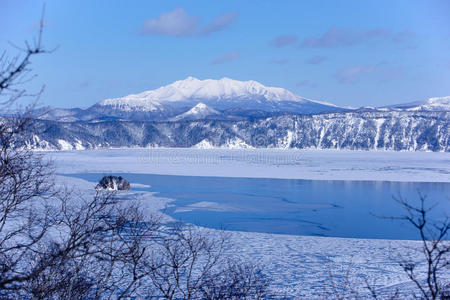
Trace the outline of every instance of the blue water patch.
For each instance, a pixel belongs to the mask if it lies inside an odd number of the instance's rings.
[[[438,204],[431,213],[431,218],[438,219],[450,213],[450,183],[423,183],[405,182],[318,180],[208,177],[121,173],[113,175],[120,175],[133,183],[150,185],[150,188],[136,188],[136,190],[145,190],[155,192],[157,196],[175,199],[164,212],[179,220],[211,228],[256,232],[304,235],[363,238],[404,239],[419,239],[417,231],[405,222],[378,217],[400,216],[405,214],[403,208],[392,198],[401,196],[414,204],[418,204],[418,191],[427,197],[427,204]],[[69,174],[93,182],[99,181],[104,174]]]

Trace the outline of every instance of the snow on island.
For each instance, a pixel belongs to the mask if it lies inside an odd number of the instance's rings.
[[[104,176],[96,187],[96,190],[129,190],[130,188],[130,183],[122,177],[120,176]]]

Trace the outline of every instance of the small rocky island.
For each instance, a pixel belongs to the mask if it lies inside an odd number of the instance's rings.
[[[96,186],[96,190],[129,190],[130,188],[130,184],[127,180],[120,176],[113,176],[109,175],[111,176],[104,176]]]

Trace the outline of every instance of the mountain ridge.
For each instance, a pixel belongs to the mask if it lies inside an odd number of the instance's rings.
[[[166,147],[249,148],[329,149],[419,151],[433,151],[450,152],[450,112],[410,111],[354,111],[350,112],[338,112],[310,115],[290,114],[253,119],[235,120],[199,120],[170,122],[140,121],[63,122],[38,120],[35,132],[30,132],[26,142],[29,148],[44,150],[75,150],[105,148]]]

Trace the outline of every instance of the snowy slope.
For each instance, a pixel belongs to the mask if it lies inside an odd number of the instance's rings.
[[[195,120],[204,119],[209,116],[219,115],[221,113],[216,110],[210,107],[205,104],[200,102],[189,110],[188,111],[173,118],[171,118],[171,121],[190,120]]]

